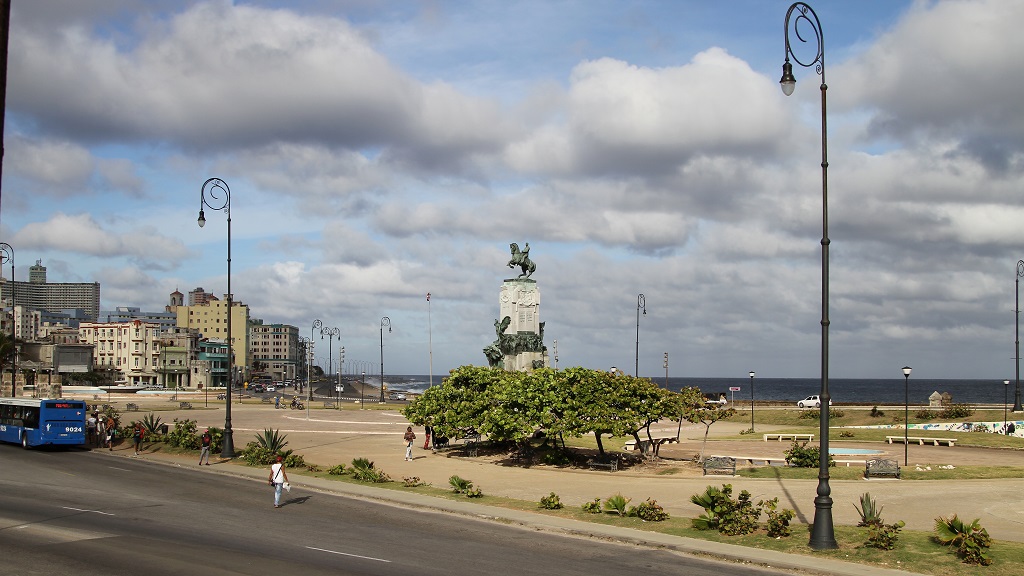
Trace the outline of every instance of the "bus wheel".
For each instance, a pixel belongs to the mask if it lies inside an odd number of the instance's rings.
[[[21,444],[23,448],[28,449],[29,447],[27,436],[27,434],[23,433],[21,439]]]

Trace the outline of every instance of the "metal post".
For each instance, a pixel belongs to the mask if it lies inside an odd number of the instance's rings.
[[[639,378],[638,367],[639,334],[639,324],[641,309],[643,310],[643,315],[646,315],[645,297],[642,293],[638,295],[637,313],[636,336],[635,366],[634,376]]]
[[[804,67],[813,67],[820,76],[821,112],[822,226],[822,294],[821,341],[821,401],[819,421],[820,447],[819,472],[814,521],[808,546],[814,549],[834,549],[839,547],[835,537],[829,481],[829,410],[830,396],[828,384],[828,368],[829,354],[828,339],[829,317],[828,313],[829,295],[829,252],[827,190],[827,116],[823,34],[820,22],[815,12],[805,2],[796,2],[789,7],[785,20],[785,60],[780,84],[784,94],[791,95],[797,82],[793,74],[790,59]],[[813,59],[805,63],[793,52],[790,40],[791,18],[795,15],[792,28],[798,41],[805,42],[806,29],[800,31],[800,26],[807,26],[814,35],[817,44]]]
[[[753,432],[755,428],[754,427],[754,382],[755,372],[751,370],[749,373],[751,389],[751,432]]]
[[[904,440],[905,452],[905,461],[904,466],[908,466],[908,449],[909,445],[908,441],[909,419],[909,394],[908,390],[909,376],[911,373],[912,368],[906,365],[902,370],[905,376],[905,436]]]
[[[15,275],[14,252],[12,247],[7,242],[0,242],[0,264],[11,263],[11,309],[12,313],[11,318],[11,346],[14,351],[12,369],[12,391],[11,398],[16,397],[16,327],[16,314],[15,309],[16,305],[14,297]],[[0,380],[2,380],[3,375],[0,369]]]
[[[383,328],[387,326],[389,334],[391,331],[391,326],[389,317],[385,316],[381,318],[380,331],[380,403],[385,403],[384,388],[384,367],[383,344]]]
[[[431,294],[428,291],[426,298],[428,309],[428,345],[429,367],[429,387],[432,387],[433,383],[432,358],[432,329],[431,324],[430,301]]]
[[[1020,311],[1019,298],[1019,280],[1024,274],[1024,260],[1019,260],[1017,264],[1017,269],[1015,283],[1016,290],[1015,301],[1015,356],[1016,362],[1015,391],[1015,399],[1013,408],[1013,412],[1019,412],[1024,411],[1021,402],[1020,371],[1020,349],[1019,326],[1019,315]]]
[[[1009,384],[1009,380],[1004,380],[1004,424],[1003,431],[1004,435],[1007,434],[1007,413],[1008,399],[1007,393]]]
[[[231,269],[231,233],[230,190],[226,182],[218,178],[209,178],[201,188],[201,208],[198,219],[199,226],[203,227],[206,221],[204,213],[204,207],[209,207],[213,210],[222,210],[226,213],[227,225],[227,292],[226,296],[227,310],[227,370],[228,378],[225,397],[226,402],[225,425],[222,438],[222,458],[235,458],[233,446],[233,435],[231,423],[231,402],[233,367],[232,340],[232,314]],[[213,205],[207,200],[207,196],[214,201]],[[223,194],[223,202],[219,203],[221,198]]]

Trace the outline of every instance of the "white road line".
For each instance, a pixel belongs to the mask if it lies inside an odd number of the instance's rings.
[[[130,472],[132,472],[132,470],[120,468],[112,466],[108,466],[109,468],[121,471]]]
[[[66,509],[81,512],[87,512],[110,516],[116,516],[113,514],[95,510],[79,509],[77,508],[62,506],[63,509]]]
[[[308,549],[325,552],[339,555],[343,555],[358,558],[389,563],[392,561],[383,559],[342,552],[307,546],[305,547]]]

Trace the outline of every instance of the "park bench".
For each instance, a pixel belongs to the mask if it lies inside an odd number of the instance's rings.
[[[669,443],[675,443],[679,441],[676,436],[665,436],[663,437],[652,437],[651,440],[642,439],[639,445],[641,452],[645,452],[646,447],[650,444],[651,446],[655,448],[654,452],[657,453],[659,447],[664,444]],[[623,449],[626,451],[636,450],[638,446],[635,439],[630,439],[625,442]]]
[[[138,411],[140,406],[136,403],[127,403],[126,406],[126,411]]]
[[[763,435],[763,441],[776,440],[780,442],[784,440],[802,441],[813,441],[814,434],[800,433],[770,433]]]
[[[899,479],[901,475],[901,470],[897,460],[889,459],[876,458],[865,461],[865,471],[864,475],[865,479],[873,477],[892,477]]]
[[[930,444],[937,446],[944,444],[953,447],[957,439],[953,438],[920,437],[910,436],[906,438],[906,442],[917,442],[919,445]],[[903,436],[886,436],[886,440],[890,444],[895,442],[899,443],[903,443],[905,439]]]
[[[702,468],[704,476],[710,473],[714,474],[725,473],[735,476],[736,468],[736,458],[725,456],[710,456],[704,460]]]
[[[752,466],[760,463],[766,466],[787,466],[787,460],[783,457],[748,456],[740,456],[734,455],[727,458],[732,458],[737,461],[744,461]]]
[[[192,404],[189,402],[184,401],[179,403],[179,408],[182,409],[192,409]]]
[[[217,399],[219,400],[223,400],[226,398],[226,394],[224,393],[221,393],[217,394]]]
[[[323,404],[323,408],[328,409],[332,409],[335,407],[335,403],[331,401],[324,401]]]
[[[587,461],[587,466],[592,470],[598,467],[603,468],[607,468],[610,472],[614,472],[618,470],[618,458],[612,458],[607,460],[603,460],[591,459]]]
[[[267,404],[273,403],[273,398],[269,397],[265,397],[261,398],[261,400],[262,403]]]
[[[481,434],[477,433],[472,434],[468,434],[457,439],[456,442],[462,441],[463,450],[469,457],[476,457],[478,454],[478,446],[481,440]]]

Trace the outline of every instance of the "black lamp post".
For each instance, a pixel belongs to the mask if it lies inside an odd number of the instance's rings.
[[[308,421],[310,405],[312,400],[313,380],[313,365],[314,361],[313,344],[313,333],[318,329],[323,329],[323,322],[316,318],[312,324],[309,348],[307,352],[309,356],[309,372],[307,384],[307,398],[306,407],[307,419]]]
[[[754,382],[755,372],[751,370],[749,373],[751,389],[751,432],[755,431],[754,430]]]
[[[1013,412],[1019,412],[1024,411],[1021,402],[1020,371],[1020,349],[1019,326],[1019,314],[1020,310],[1019,301],[1019,280],[1024,274],[1024,260],[1019,260],[1017,264],[1017,269],[1015,283],[1016,292],[1015,299],[1015,349],[1016,353],[1015,400],[1013,408]]]
[[[232,340],[232,311],[231,272],[231,233],[230,190],[226,182],[218,178],[209,178],[201,188],[201,208],[198,219],[198,224],[202,229],[206,222],[204,211],[204,207],[209,207],[213,210],[225,212],[227,221],[227,317],[227,370],[228,378],[225,397],[226,404],[225,428],[223,434],[221,457],[226,458],[236,457],[233,447],[233,435],[231,423],[231,402],[233,367]]]
[[[380,367],[381,365],[380,374],[380,403],[385,403],[384,388],[384,367],[383,344],[383,328],[387,326],[389,334],[391,331],[391,326],[389,317],[385,316],[381,318],[380,329]]]
[[[1004,435],[1007,434],[1007,410],[1008,400],[1007,391],[1008,393],[1009,380],[1004,380],[1004,424],[1003,431]]]
[[[637,313],[636,336],[635,366],[634,376],[639,377],[638,368],[639,333],[639,324],[641,308],[644,316],[646,314],[645,297],[643,293],[638,294]]]
[[[905,377],[905,435],[904,441],[905,451],[905,461],[904,465],[908,466],[908,449],[909,445],[908,441],[909,419],[909,390],[908,386],[909,382],[909,377],[913,368],[906,366],[902,368],[902,370]]]
[[[0,242],[0,265],[10,262],[11,264],[11,334],[11,345],[13,353],[12,374],[12,393],[11,397],[16,397],[16,364],[17,360],[16,347],[16,318],[14,294],[15,271],[14,256],[13,248],[7,242]],[[2,371],[0,371],[0,379],[2,379]]]
[[[327,373],[329,383],[331,381],[330,374],[333,367],[332,342],[335,336],[337,336],[340,343],[340,329],[336,327],[332,328],[323,327],[321,330],[321,335],[322,339],[326,336],[329,342],[329,359]],[[339,403],[340,401],[340,392],[339,394]]]
[[[827,114],[826,97],[827,87],[824,74],[824,48],[821,24],[815,12],[805,2],[796,2],[789,7],[785,20],[785,60],[780,84],[784,94],[792,95],[796,83],[790,58],[803,67],[813,67],[821,77],[820,91],[821,97],[822,213],[822,303],[821,332],[820,453],[817,495],[815,499],[815,516],[809,543],[810,547],[816,549],[834,549],[838,547],[835,537],[829,481],[829,414],[830,396],[828,382],[829,275],[829,252],[827,190]],[[802,61],[792,49],[790,40],[791,18],[793,31],[800,42],[808,42],[799,27],[806,26],[804,33],[812,32],[817,46],[813,58],[806,62]]]

